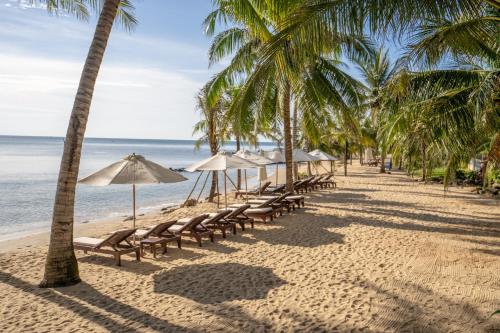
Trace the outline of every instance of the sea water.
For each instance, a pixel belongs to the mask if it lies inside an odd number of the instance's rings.
[[[60,161],[65,139],[58,137],[38,137],[0,136],[0,240],[14,238],[27,233],[49,231]],[[143,155],[147,159],[169,168],[182,168],[210,156],[208,146],[201,146],[199,150],[195,150],[194,141],[188,140],[153,140],[88,138],[84,140],[79,177],[80,179],[132,153]],[[77,184],[75,211],[75,223],[79,223],[114,217],[123,217],[131,215],[132,194],[130,185],[114,185],[99,187]],[[183,182],[168,184],[137,185],[137,214],[162,207],[174,206],[184,202],[200,173],[181,172],[188,180]],[[255,170],[248,170],[249,185],[255,184]],[[195,192],[196,197],[205,178],[202,176]],[[235,151],[234,145],[230,144],[223,148],[229,151]],[[271,149],[274,145],[264,143],[262,148]],[[234,179],[234,171],[229,176]],[[202,197],[206,197],[207,189]]]

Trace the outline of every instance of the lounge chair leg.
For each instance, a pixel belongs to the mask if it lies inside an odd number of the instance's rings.
[[[136,249],[135,251],[136,257],[136,261],[140,261],[140,249]]]
[[[211,233],[209,237],[210,237],[210,241],[213,242],[214,242],[214,233]]]
[[[241,226],[242,231],[245,231],[245,226],[244,222],[239,222],[240,228]]]
[[[118,254],[115,254],[115,258],[117,266],[121,266],[121,259],[120,254],[116,253]]]
[[[177,240],[178,248],[181,249],[181,239],[180,236]]]
[[[237,233],[237,231],[236,224],[233,224],[232,229],[234,235],[238,234]]]
[[[201,237],[197,236],[195,236],[196,241],[197,240],[199,247],[202,247],[202,244]]]
[[[222,227],[221,230],[222,234],[222,238],[226,238],[226,231],[224,227]]]

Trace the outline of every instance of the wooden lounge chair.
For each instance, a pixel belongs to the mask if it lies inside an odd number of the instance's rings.
[[[305,193],[303,192],[308,192],[308,184],[312,179],[314,177],[311,177],[307,178],[298,182],[294,187],[295,192],[298,194]]]
[[[179,249],[181,246],[181,235],[175,235],[167,230],[168,228],[175,224],[178,221],[174,220],[175,221],[170,221],[161,223],[149,229],[139,229],[134,233],[134,237],[140,241],[140,245],[141,255],[144,255],[144,247],[149,246],[154,257],[156,258],[156,245],[160,245],[163,249],[163,253],[167,253],[167,248],[166,246],[168,242],[176,241]]]
[[[195,239],[200,247],[202,246],[202,242],[201,244],[202,237],[208,237],[212,243],[214,240],[214,234],[212,230],[206,227],[201,224],[208,216],[208,214],[202,214],[194,217],[179,219],[177,222],[168,228],[168,231],[176,235],[183,236],[187,236]]]
[[[251,204],[249,209],[245,210],[245,215],[249,217],[261,219],[266,224],[268,217],[272,222],[275,216],[279,211],[278,209],[273,207],[272,203],[276,201],[278,197],[274,197],[265,201]],[[245,204],[235,204],[230,207],[236,208],[240,207]]]
[[[235,198],[241,197],[245,195],[258,195],[264,192],[266,189],[271,183],[272,182],[268,181],[264,183],[259,187],[256,187],[253,189],[247,191],[243,190],[239,190],[235,191]]]
[[[200,224],[210,229],[216,230],[217,229],[221,230],[223,238],[226,238],[226,230],[230,228],[233,232],[233,234],[236,234],[236,228],[235,223],[226,221],[223,219],[232,212],[229,210],[223,210],[212,214],[208,214],[208,217]]]
[[[296,210],[294,209],[297,208],[305,207],[305,197],[302,195],[288,195],[290,196],[286,196],[283,200],[285,200],[294,203],[293,207],[292,205],[292,210]],[[272,198],[272,196],[263,196],[259,198],[267,199]]]
[[[114,232],[106,238],[102,239],[99,238],[83,237],[73,239],[74,249],[81,250],[85,253],[92,252],[108,254],[112,254],[115,258],[117,266],[121,266],[121,255],[133,252],[135,252],[137,261],[140,261],[140,251],[139,247],[132,245],[128,239],[135,233],[136,229],[127,229],[123,230],[119,230]]]
[[[293,209],[295,209],[294,206],[295,202],[286,200],[285,199],[293,193],[287,192],[279,196],[270,196],[266,199],[260,199],[263,197],[256,198],[255,200],[251,200],[247,203],[251,204],[257,204],[267,202],[265,201],[270,200],[275,199],[269,205],[275,209],[277,213],[279,213],[282,217],[283,208],[286,208],[288,213],[289,212]]]
[[[277,186],[270,186],[264,191],[261,193],[266,195],[269,194],[276,194],[284,191],[286,187],[285,183]]]
[[[322,176],[315,176],[314,178],[310,180],[307,184],[307,189],[311,191],[316,190],[317,190],[319,186],[319,188],[322,188],[320,183],[321,181],[324,177]]]
[[[251,228],[254,228],[254,219],[246,215],[245,211],[251,207],[249,204],[245,204],[243,205],[242,205],[237,208],[230,208],[230,214],[226,215],[224,219],[226,221],[235,223],[239,224],[243,232],[245,229],[245,223],[248,223],[247,222],[251,224]],[[233,230],[236,231],[236,229]]]
[[[321,188],[328,188],[330,187],[335,189],[336,187],[336,182],[332,179],[334,175],[333,174],[329,174],[322,180],[318,183],[323,187]]]

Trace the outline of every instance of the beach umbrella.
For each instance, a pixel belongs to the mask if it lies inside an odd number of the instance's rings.
[[[316,161],[320,160],[316,157],[312,156],[300,149],[297,148],[293,150],[292,154],[292,158],[294,162],[306,162]]]
[[[275,184],[277,187],[278,183],[278,165],[279,163],[283,163],[285,162],[285,158],[281,151],[282,150],[276,149],[275,150],[267,152],[263,152],[265,157],[266,157],[271,160],[276,164],[276,173],[275,171],[276,180]]]
[[[227,208],[227,184],[226,186],[227,170],[230,169],[240,169],[255,168],[259,165],[255,163],[226,152],[220,152],[215,155],[211,157],[196,163],[186,168],[185,170],[190,172],[199,171],[223,171],[224,173],[225,208]]]
[[[88,185],[99,186],[105,186],[115,184],[123,184],[132,185],[133,205],[133,228],[135,228],[136,216],[136,184],[174,183],[187,180],[188,179],[178,173],[146,159],[140,155],[133,154],[123,158],[123,159],[108,166],[80,180],[79,183]]]
[[[247,150],[240,150],[234,154],[237,156],[246,160],[253,162],[258,165],[259,165],[258,170],[259,175],[262,173],[266,174],[266,178],[267,178],[267,174],[266,172],[265,165],[272,164],[274,164],[274,161],[270,159],[256,153],[251,152]],[[246,169],[244,171],[245,185],[245,189],[246,193],[248,191],[247,186],[247,180]],[[262,178],[258,177],[259,181],[259,190],[260,192],[261,183],[261,179]],[[247,198],[248,200],[248,196],[247,194]]]
[[[325,152],[318,149],[317,149],[307,153],[310,155],[316,158],[321,161],[335,161],[339,159]]]
[[[331,163],[331,172],[333,172],[333,166],[336,160],[338,160],[338,158],[331,155],[325,152],[318,149],[317,149],[310,152],[309,151],[309,155],[313,156],[317,158],[322,161],[330,161]]]

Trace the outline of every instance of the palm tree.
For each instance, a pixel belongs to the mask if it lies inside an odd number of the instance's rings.
[[[384,96],[384,90],[386,86],[396,73],[399,67],[397,63],[391,64],[388,55],[388,51],[382,48],[372,54],[370,58],[357,62],[358,68],[366,85],[367,97],[367,105],[373,126],[379,130],[383,125],[385,113],[385,104],[387,104],[387,96]],[[387,151],[387,144],[384,140],[383,136],[379,135],[377,143],[380,149],[381,161],[380,172],[385,174],[385,162]]]
[[[128,0],[104,0],[95,32],[82,72],[71,115],[64,143],[64,148],[60,168],[55,199],[49,246],[43,279],[40,284],[41,287],[55,287],[75,284],[80,281],[78,266],[74,252],[73,245],[74,206],[76,185],[79,169],[82,146],[95,84],[114,21],[117,17],[126,28],[132,28],[136,22],[132,14],[133,8]],[[86,18],[88,12],[84,4],[97,5],[96,1],[75,1],[46,0],[47,7],[49,11],[66,10],[76,13],[78,17]]]
[[[209,145],[210,151],[212,156],[216,155],[224,141],[225,135],[225,127],[222,120],[224,111],[223,109],[224,101],[221,96],[215,103],[210,103],[207,96],[207,89],[206,86],[201,89],[196,98],[197,104],[197,109],[201,112],[202,118],[194,127],[193,134],[201,133],[202,137],[197,140],[195,144],[196,148],[199,149],[200,145],[205,143]],[[217,172],[213,170],[211,185],[209,193],[208,201],[212,203],[215,196],[218,178],[217,177]]]
[[[286,180],[288,189],[291,190],[293,177],[292,164],[291,101],[294,97],[303,113],[311,118],[315,114],[327,111],[342,113],[348,112],[351,105],[358,102],[358,90],[355,80],[337,67],[336,58],[340,56],[343,46],[351,51],[356,50],[358,54],[367,50],[367,44],[363,37],[357,36],[353,37],[340,34],[335,37],[336,48],[328,53],[333,59],[324,56],[316,50],[306,49],[294,44],[292,38],[287,40],[278,51],[269,56],[266,52],[267,43],[271,41],[274,35],[285,27],[287,17],[302,1],[285,1],[281,2],[249,0],[237,1],[214,1],[217,7],[215,11],[209,15],[205,21],[208,33],[213,33],[217,21],[229,22],[235,25],[215,37],[209,56],[211,63],[227,55],[234,54],[231,64],[214,78],[212,88],[215,93],[239,80],[244,83],[229,112],[230,116],[237,112],[248,112],[252,110],[261,113],[255,116],[256,121],[266,117],[260,114],[271,112],[282,120],[286,163]]]

